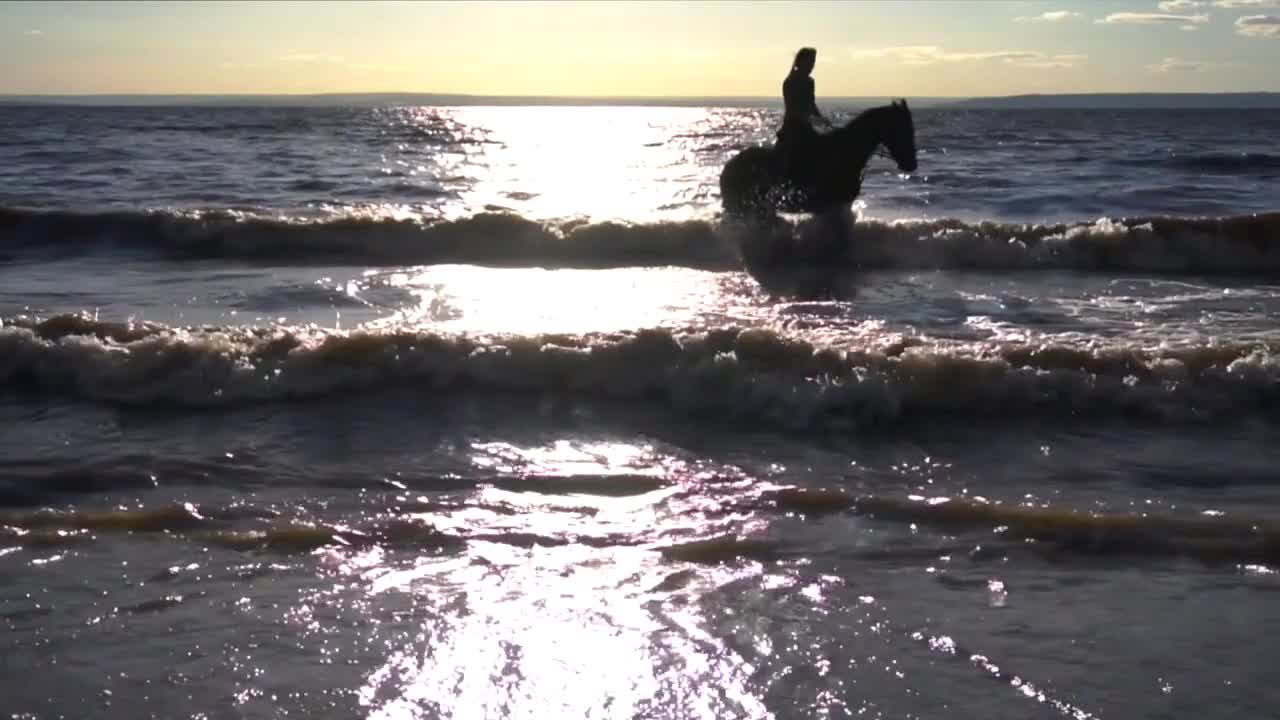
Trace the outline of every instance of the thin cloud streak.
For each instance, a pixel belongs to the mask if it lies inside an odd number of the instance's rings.
[[[1213,3],[1215,7],[1226,9],[1267,9],[1280,7],[1280,0],[1217,0]]]
[[[1203,24],[1209,22],[1209,14],[1203,14],[1192,15],[1178,14],[1120,12],[1110,14],[1096,22],[1102,24],[1133,24],[1156,25],[1177,24],[1188,25]]]
[[[1159,63],[1147,65],[1145,69],[1151,72],[1165,73],[1178,72],[1202,72],[1227,69],[1238,66],[1234,63],[1219,63],[1215,62],[1186,60],[1174,57],[1166,57]]]
[[[1234,24],[1236,33],[1243,36],[1265,38],[1280,38],[1280,16],[1265,15],[1244,16],[1236,20]]]
[[[982,52],[951,52],[937,46],[898,46],[872,49],[850,49],[850,56],[856,59],[886,59],[897,60],[906,65],[931,65],[939,63],[996,62],[1031,68],[1068,68],[1087,59],[1086,55],[1074,54],[1051,55],[1037,51],[1009,50]]]
[[[1081,16],[1079,12],[1064,11],[1051,11],[1042,13],[1036,16],[1023,16],[1015,17],[1015,22],[1060,22]]]
[[[1165,13],[1181,14],[1204,7],[1207,3],[1205,0],[1164,0],[1157,5],[1158,9]]]
[[[290,52],[278,58],[282,62],[304,63],[317,64],[321,63],[336,64],[343,64],[346,60],[340,56],[328,55],[316,53],[298,52]]]

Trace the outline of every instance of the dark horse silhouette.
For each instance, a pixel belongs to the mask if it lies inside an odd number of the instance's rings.
[[[872,108],[860,113],[843,127],[812,139],[809,155],[801,159],[799,172],[790,177],[784,175],[780,154],[774,147],[756,146],[741,151],[727,162],[720,176],[721,198],[726,220],[745,223],[751,231],[740,244],[748,270],[754,274],[790,267],[836,265],[847,250],[852,221],[851,206],[860,193],[864,171],[872,155],[883,145],[902,172],[914,172],[917,166],[913,119],[905,99],[888,105]],[[820,241],[801,241],[769,231],[777,228],[779,212],[811,214],[818,220]]]
[[[881,145],[885,146],[902,172],[913,172],[917,167],[913,120],[905,99],[888,105],[869,109],[856,116],[843,127],[815,138],[809,157],[802,159],[799,177],[783,176],[780,156],[773,147],[757,146],[743,150],[727,162],[720,176],[721,197],[725,211],[732,215],[748,217],[769,217],[779,212],[819,214],[851,205],[860,193],[863,173],[871,156]]]

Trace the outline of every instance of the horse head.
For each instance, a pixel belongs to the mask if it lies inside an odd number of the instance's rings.
[[[888,150],[890,155],[901,171],[907,173],[915,172],[917,165],[917,160],[913,119],[905,99],[894,100],[887,110],[887,122],[882,127],[882,143]]]

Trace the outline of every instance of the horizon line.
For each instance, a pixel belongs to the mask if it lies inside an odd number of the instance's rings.
[[[775,95],[665,95],[631,94],[606,95],[592,94],[539,94],[473,93],[426,91],[368,91],[332,92],[124,92],[58,93],[0,93],[0,98],[23,98],[56,97],[60,98],[97,97],[286,97],[427,96],[473,98],[552,99],[588,99],[611,100],[641,99],[662,100],[723,99],[770,101],[783,102]],[[1279,95],[1276,90],[1214,91],[1143,91],[1028,92],[993,95],[928,95],[914,96],[899,94],[835,95],[826,96],[827,100],[915,97],[931,99],[1000,99],[1026,97],[1125,96],[1159,95],[1168,96]]]
[[[658,107],[678,108],[719,106],[770,109],[782,107],[782,99],[775,96],[713,95],[709,96],[613,95],[491,95],[454,93],[394,92],[328,92],[320,93],[64,93],[0,95],[0,107],[155,107],[178,106],[205,107],[306,107],[404,105],[447,107]],[[992,96],[922,96],[905,98],[921,109],[1058,109],[1280,109],[1280,91],[1193,92],[1165,92],[1145,91],[1129,93],[1111,92],[1077,93],[1032,93]],[[888,102],[901,96],[828,96],[819,102],[835,111],[850,111]]]

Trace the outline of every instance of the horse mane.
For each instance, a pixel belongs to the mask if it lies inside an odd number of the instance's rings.
[[[862,110],[841,128],[838,130],[851,130],[856,127],[860,127],[894,110],[902,109],[906,109],[905,101],[900,105],[898,101],[893,101],[891,104],[872,107]]]
[[[851,125],[855,123],[868,121],[872,116],[881,114],[885,110],[894,107],[890,105],[882,105],[880,106],[874,106],[863,110],[856,115],[847,125]]]

